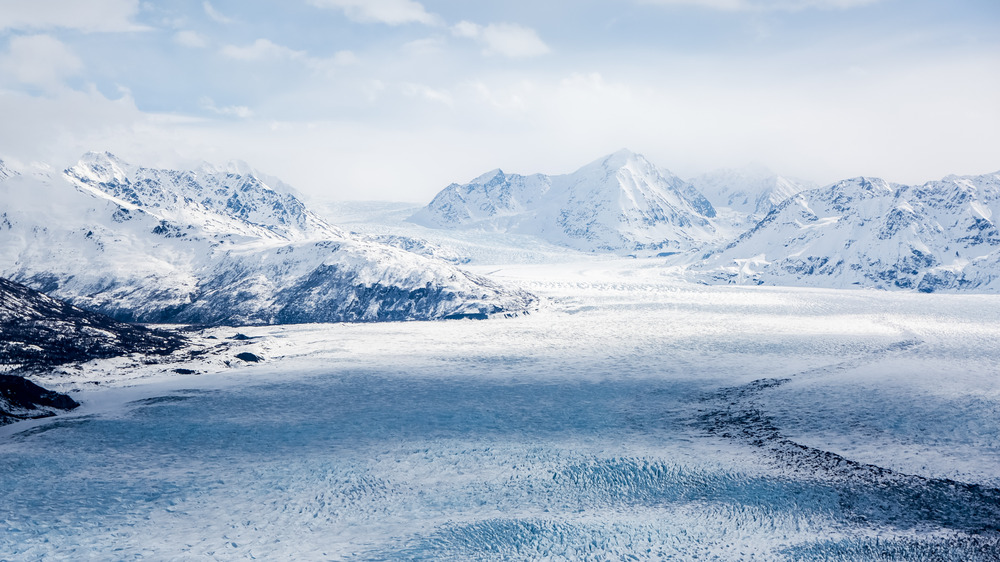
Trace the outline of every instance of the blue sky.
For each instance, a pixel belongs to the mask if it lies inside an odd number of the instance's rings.
[[[563,173],[626,146],[683,176],[756,161],[785,174],[826,182],[863,174],[912,183],[955,173],[984,173],[1000,169],[1000,4],[994,0],[609,0],[548,1],[318,0],[185,0],[154,2],[131,0],[0,0],[0,156],[20,161],[43,160],[66,166],[86,150],[110,150],[131,161],[168,167],[239,158],[314,195],[333,198],[424,201],[449,182],[466,180],[496,166],[512,172]]]

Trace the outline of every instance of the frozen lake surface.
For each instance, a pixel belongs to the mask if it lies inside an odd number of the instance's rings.
[[[1000,297],[990,296],[697,286],[678,281],[652,262],[596,261],[556,266],[508,266],[488,273],[520,283],[549,300],[542,310],[527,317],[481,321],[300,326],[239,329],[263,342],[265,363],[216,375],[155,377],[96,387],[81,380],[63,383],[84,406],[68,416],[0,428],[0,559],[242,559],[431,560],[508,559],[1000,560]]]

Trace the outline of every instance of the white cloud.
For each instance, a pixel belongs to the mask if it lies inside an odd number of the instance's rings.
[[[451,94],[444,90],[435,89],[425,85],[412,83],[407,83],[402,86],[402,92],[405,96],[418,98],[447,105],[453,105],[453,98]]]
[[[480,25],[467,21],[461,21],[451,27],[451,29],[453,34],[458,37],[475,39],[480,36],[482,29]]]
[[[210,97],[206,96],[199,99],[199,106],[207,110],[220,115],[238,117],[242,119],[251,117],[254,113],[246,106],[230,106],[218,107]]]
[[[243,47],[232,45],[223,46],[221,53],[225,56],[236,60],[247,61],[261,61],[290,60],[303,59],[307,57],[307,52],[294,50],[288,47],[276,44],[269,40],[264,38],[256,40],[253,44]]]
[[[203,2],[203,10],[208,17],[217,23],[226,24],[232,23],[233,20],[215,9],[207,0]]]
[[[61,85],[65,78],[79,73],[84,66],[81,60],[63,43],[49,35],[14,36],[10,41],[9,50],[0,57],[0,69],[19,83],[50,89],[54,89]]]
[[[531,57],[550,53],[551,49],[540,38],[535,30],[515,24],[505,23],[499,23],[482,26],[466,21],[461,21],[450,28],[454,36],[476,40],[484,45],[484,54],[491,55],[495,54],[510,57]]]
[[[321,59],[334,66],[345,66],[357,64],[361,61],[354,52],[349,50],[342,50],[337,52],[331,57],[327,59]]]
[[[355,21],[384,23],[390,25],[397,25],[409,23],[420,23],[428,25],[436,25],[440,22],[438,17],[427,12],[421,3],[410,0],[309,0],[310,4],[322,8],[335,8],[343,11],[347,17]]]
[[[436,54],[444,51],[446,43],[445,39],[441,37],[428,37],[407,42],[402,46],[402,50],[407,53],[418,55]]]
[[[883,0],[637,0],[641,3],[663,5],[686,5],[726,11],[785,11],[792,12],[810,9],[848,9],[873,4]]]
[[[186,47],[195,48],[206,48],[209,44],[207,38],[197,32],[186,30],[178,31],[174,36],[174,41],[178,44]]]
[[[356,64],[360,61],[354,52],[347,50],[339,51],[327,58],[315,57],[310,55],[306,52],[293,49],[262,38],[247,46],[226,45],[220,51],[222,55],[232,59],[247,62],[271,62],[292,61],[297,62],[318,73],[331,73],[335,68]]]
[[[0,30],[31,30],[61,28],[80,30],[86,32],[113,32],[140,31],[148,29],[131,21],[139,9],[139,0],[89,0],[85,2],[78,0],[3,0],[0,6]]]

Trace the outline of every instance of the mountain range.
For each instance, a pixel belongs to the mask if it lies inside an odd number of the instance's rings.
[[[449,263],[347,233],[312,214],[290,188],[237,162],[221,169],[207,166],[189,172],[133,166],[107,153],[88,153],[75,165],[60,173],[42,165],[19,171],[3,164],[5,179],[0,180],[0,275],[80,306],[128,322],[208,324],[260,324],[345,321],[416,320],[474,317],[521,313],[534,307],[535,296],[459,269]]]
[[[887,289],[907,289],[929,292],[944,290],[974,290],[994,292],[1000,289],[1000,236],[993,218],[1000,216],[1000,173],[972,176],[951,176],[916,186],[893,184],[877,178],[861,177],[838,182],[822,188],[800,192],[779,205],[749,230],[724,247],[713,252],[694,267],[706,280],[727,282],[834,287],[860,286]]]
[[[345,231],[313,213],[292,188],[241,163],[174,170],[134,166],[108,153],[89,153],[62,173],[41,165],[22,170],[0,162],[0,274],[77,305],[125,321],[207,324],[251,324],[475,318],[522,313],[535,307],[536,297],[455,267],[469,260],[447,246],[392,233],[364,236]],[[460,233],[469,230],[525,234],[584,252],[666,258],[667,263],[682,265],[698,282],[877,288],[925,291],[1000,290],[1000,237],[993,219],[1000,210],[1000,173],[946,178],[916,186],[893,184],[877,178],[855,178],[820,187],[755,168],[721,170],[686,181],[633,152],[624,149],[564,175],[522,175],[493,170],[465,184],[450,184],[408,220],[418,225]]]
[[[521,176],[494,170],[466,184],[450,184],[409,220],[429,227],[455,230],[472,229],[527,233],[579,250],[650,256],[686,255],[669,258],[684,266],[700,282],[906,289],[928,292],[946,290],[1000,291],[1000,238],[993,218],[1000,215],[1000,173],[972,176],[953,176],[916,186],[893,184],[877,178],[854,178],[821,187],[754,167],[721,170],[685,181],[627,149],[598,160],[573,173],[561,176]]]

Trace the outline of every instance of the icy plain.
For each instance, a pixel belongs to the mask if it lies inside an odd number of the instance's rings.
[[[706,286],[686,282],[656,260],[583,259],[573,263],[472,267],[496,279],[516,283],[545,298],[541,311],[509,319],[241,328],[265,362],[196,376],[166,374],[153,365],[143,377],[92,385],[88,369],[113,379],[116,370],[93,364],[75,378],[46,380],[46,386],[74,393],[82,408],[55,419],[14,424],[0,429],[0,560],[148,559],[513,560],[997,560],[1000,549],[1000,296]],[[238,330],[218,328],[220,339]]]

